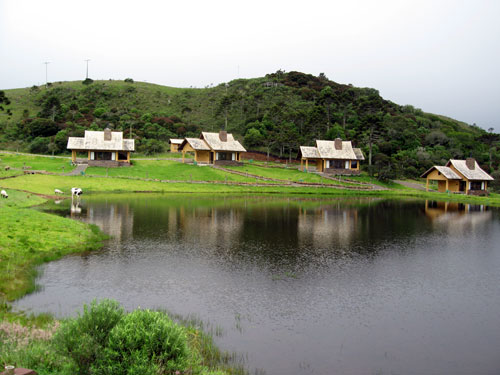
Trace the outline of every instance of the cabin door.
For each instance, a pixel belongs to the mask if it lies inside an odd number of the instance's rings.
[[[461,192],[465,192],[466,188],[466,181],[460,181],[459,184],[459,191]]]

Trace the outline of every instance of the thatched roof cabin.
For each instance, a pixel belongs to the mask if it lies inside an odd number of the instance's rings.
[[[309,161],[316,165],[316,171],[334,174],[342,174],[351,175],[360,173],[359,162],[365,159],[361,149],[352,147],[351,141],[342,141],[339,137],[333,141],[325,140],[316,140],[316,147],[306,146],[300,146],[300,150],[298,156],[301,160],[301,167],[303,170],[305,162],[305,169],[309,170]]]
[[[135,151],[135,141],[132,139],[123,139],[123,132],[114,132],[108,128],[103,131],[92,131],[86,130],[83,137],[68,137],[67,149],[72,151],[72,160],[75,164],[77,160],[77,153],[85,153],[86,157],[78,161],[84,163],[91,165],[114,166],[118,166],[126,164],[130,164],[130,153]]]

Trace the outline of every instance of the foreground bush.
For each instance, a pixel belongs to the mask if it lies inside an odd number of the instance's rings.
[[[175,324],[166,313],[147,310],[137,310],[127,315],[116,301],[104,300],[100,302],[93,301],[89,306],[85,305],[82,314],[59,323],[54,321],[44,329],[12,323],[0,322],[0,366],[6,364],[34,369],[40,375],[167,375],[181,374],[200,375],[242,375],[247,374],[237,357],[233,354],[221,351],[215,347],[211,336],[199,330],[200,326],[193,322],[184,321],[183,325]]]
[[[101,359],[104,349],[107,345],[108,340],[108,336],[111,331],[124,315],[123,310],[116,301],[104,300],[99,303],[93,301],[90,306],[84,305],[84,310],[82,315],[77,318],[66,321],[61,327],[54,339],[54,343],[59,352],[71,358],[76,370],[79,374],[89,374],[92,366]]]
[[[104,352],[103,360],[98,362],[95,368],[95,374],[110,374],[121,375],[166,374],[186,370],[189,351],[187,345],[187,339],[184,328],[177,325],[164,313],[147,310],[137,310],[127,315],[110,331],[107,347]]]

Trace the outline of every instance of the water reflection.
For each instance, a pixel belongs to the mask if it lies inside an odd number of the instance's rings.
[[[104,251],[64,259],[47,264],[39,282],[44,289],[17,302],[17,307],[68,315],[94,298],[113,297],[130,309],[138,306],[166,308],[182,314],[194,313],[223,327],[225,334],[216,340],[223,348],[248,354],[249,368],[264,368],[268,374],[475,373],[494,373],[498,368],[498,347],[490,343],[500,343],[500,248],[500,226],[497,210],[449,203],[371,199],[330,199],[326,200],[266,197],[150,196],[111,196],[82,199],[78,214],[67,201],[50,208],[56,212],[96,224],[113,237]]]
[[[492,219],[492,212],[486,205],[476,205],[453,202],[445,202],[431,201],[425,200],[425,213],[432,222],[434,226],[444,229],[451,234],[459,232],[472,232],[484,225]]]
[[[326,247],[334,243],[345,246],[352,242],[355,233],[359,225],[358,220],[359,209],[355,208],[343,207],[339,204],[335,205],[329,205],[321,206],[311,210],[305,209],[300,209],[298,219],[298,235],[300,243],[306,243],[314,247]]]

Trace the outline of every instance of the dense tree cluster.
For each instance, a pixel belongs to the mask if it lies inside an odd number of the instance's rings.
[[[107,126],[124,132],[125,137],[135,137],[139,151],[150,153],[164,151],[169,138],[198,137],[201,130],[214,131],[225,129],[233,133],[250,149],[295,158],[300,145],[313,145],[316,139],[334,139],[338,137],[349,140],[364,151],[367,160],[364,164],[368,170],[383,179],[399,176],[415,177],[434,164],[443,164],[450,158],[474,157],[489,173],[498,170],[500,159],[498,134],[442,116],[426,113],[409,105],[402,106],[383,99],[375,89],[354,87],[330,81],[323,73],[317,76],[297,72],[278,71],[256,79],[240,79],[206,89],[176,89],[138,83],[128,79],[120,84],[100,81],[85,85],[53,84],[49,89],[34,87],[26,90],[25,99],[39,111],[34,113],[27,108],[18,108],[18,113],[6,119],[0,116],[1,143],[2,147],[13,143],[33,152],[56,153],[65,152],[67,136],[82,136],[85,129],[103,129]]]

